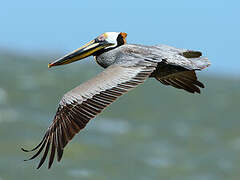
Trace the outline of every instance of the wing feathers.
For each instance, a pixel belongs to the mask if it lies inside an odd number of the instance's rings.
[[[56,134],[54,133],[52,134],[53,138],[52,138],[51,153],[49,159],[48,169],[50,169],[53,162],[55,156],[56,142]]]
[[[199,87],[204,89],[204,85],[200,82],[197,79],[197,77],[194,70],[189,70],[182,67],[170,65],[162,63],[159,63],[158,66],[151,76],[155,77],[156,79],[165,85],[170,85],[176,88],[183,89],[191,93],[200,93],[200,91]]]
[[[52,136],[49,136],[47,140],[47,144],[43,155],[37,168],[38,169],[39,169],[45,160],[49,151],[49,150],[51,139]]]
[[[144,82],[145,79],[153,72],[157,65],[157,63],[148,61],[149,62],[141,62],[131,67],[126,67],[117,65],[111,66],[104,71],[95,78],[83,84],[69,92],[64,96],[60,103],[60,105],[54,118],[53,122],[46,132],[44,137],[40,143],[36,147],[31,150],[34,151],[38,149],[37,153],[28,160],[36,158],[43,150],[45,148],[43,155],[39,163],[37,168],[40,168],[46,159],[49,149],[51,149],[49,158],[48,167],[49,169],[52,165],[54,160],[56,150],[57,152],[57,160],[60,161],[62,157],[64,148],[67,144],[79,131],[85,127],[89,120],[93,118],[114,101],[120,96],[127,92],[138,85]],[[27,150],[23,150],[27,152]]]
[[[21,147],[22,151],[27,152],[35,151],[37,149],[42,145],[47,135],[48,134],[45,134],[40,143],[35,147],[33,149],[27,150],[23,148],[22,149]]]

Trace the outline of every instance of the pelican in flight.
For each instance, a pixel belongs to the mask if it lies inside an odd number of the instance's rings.
[[[29,160],[36,158],[43,150],[43,154],[37,168],[41,167],[50,151],[48,166],[49,169],[54,161],[55,153],[58,161],[60,161],[65,147],[72,138],[81,130],[85,127],[87,123],[120,96],[141,84],[147,79],[152,77],[165,85],[169,85],[186,91],[192,93],[200,93],[200,88],[204,88],[204,85],[198,81],[195,71],[204,69],[211,64],[206,57],[201,57],[202,53],[198,51],[180,49],[165,45],[148,46],[132,44],[126,44],[126,40],[127,34],[123,32],[106,32],[80,48],[64,56],[53,62],[48,64],[49,68],[56,66],[67,64],[80,60],[92,55],[98,64],[105,69],[105,70],[93,78],[66,93],[61,100],[55,116],[52,123],[48,128],[41,142],[34,148],[30,150],[21,149],[26,152],[35,151],[35,153]]]

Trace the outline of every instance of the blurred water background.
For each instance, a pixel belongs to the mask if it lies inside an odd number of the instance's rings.
[[[58,102],[64,93],[79,84],[96,75],[101,69],[94,63],[77,63],[49,70],[46,66],[48,61],[43,60],[39,61],[32,58],[2,54],[0,70],[1,83],[0,92],[0,174],[1,179],[77,179],[166,179],[204,180],[235,179],[240,176],[240,163],[240,140],[239,131],[240,123],[239,119],[240,79],[209,76],[208,74],[200,73],[200,80],[204,82],[206,86],[201,95],[189,94],[183,91],[161,85],[155,79],[150,79],[144,84],[120,98],[96,118],[91,121],[84,130],[80,132],[66,148],[63,159],[61,163],[55,163],[51,170],[47,170],[45,166],[39,170],[35,169],[38,161],[23,162],[28,156],[19,149],[23,146],[29,148],[38,143],[55,114]]]
[[[227,180],[240,180],[240,113],[239,109],[240,91],[240,62],[238,57],[240,38],[239,34],[240,28],[239,14],[240,10],[240,2],[219,0],[194,2],[189,0],[175,1],[153,1],[144,2],[124,0],[120,2],[110,1],[70,1],[62,2],[53,0],[37,2],[25,0],[21,1],[4,1],[0,7],[0,143],[0,180],[37,179],[126,180]],[[164,86],[153,79],[149,79],[142,85],[122,97],[89,123],[86,128],[77,135],[66,148],[61,163],[55,162],[49,171],[44,164],[40,170],[36,170],[38,160],[23,162],[30,156],[20,150],[21,147],[30,148],[38,143],[52,120],[59,102],[64,93],[98,74],[102,69],[95,64],[93,58],[65,66],[48,69],[47,64],[51,61],[80,46],[106,31],[126,31],[129,35],[127,40],[131,43],[137,43],[150,45],[162,43],[184,48],[200,50],[211,60],[212,66],[199,73],[199,79],[207,86],[202,91],[201,95],[189,93],[169,87]]]

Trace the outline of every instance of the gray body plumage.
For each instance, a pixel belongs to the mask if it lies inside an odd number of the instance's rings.
[[[104,53],[99,56],[95,57],[96,60],[99,65],[105,68],[113,64],[126,64],[127,66],[135,63],[140,60],[144,60],[156,62],[162,62],[164,59],[166,64],[180,66],[190,70],[199,70],[204,68],[210,65],[210,64],[207,58],[203,57],[197,57],[191,58],[191,55],[188,59],[187,56],[186,58],[187,52],[191,53],[195,52],[201,56],[200,52],[198,51],[190,51],[185,49],[181,49],[165,45],[148,46],[132,44],[126,44],[109,51],[108,51]]]

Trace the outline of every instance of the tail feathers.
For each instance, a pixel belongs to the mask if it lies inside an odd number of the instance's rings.
[[[180,53],[179,54],[184,56],[186,58],[198,58],[203,55],[202,54],[200,51],[187,50],[187,51]]]

